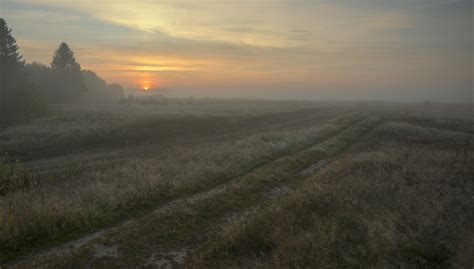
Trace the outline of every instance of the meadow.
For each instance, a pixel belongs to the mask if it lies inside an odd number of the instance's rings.
[[[473,267],[473,243],[474,137],[472,105],[465,104],[334,103],[322,102],[197,99],[170,99],[165,101],[145,100],[97,106],[75,105],[53,106],[44,117],[0,129],[0,263],[9,268],[159,268],[193,267],[269,268],[412,267]]]

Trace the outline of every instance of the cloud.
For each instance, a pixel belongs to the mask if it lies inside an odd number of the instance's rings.
[[[236,2],[200,1],[149,1],[105,0],[101,1],[91,0],[74,1],[44,0],[40,5],[72,10],[102,21],[145,32],[151,35],[158,33],[164,34],[174,37],[194,40],[222,42],[267,47],[290,47],[320,44],[324,41],[315,39],[323,37],[332,42],[343,42],[357,37],[362,38],[367,37],[375,31],[381,31],[394,28],[409,27],[411,19],[404,15],[393,11],[384,11],[341,6],[321,1],[314,4],[293,4],[283,1],[260,2],[256,1]],[[17,0],[21,3],[28,4],[39,4],[35,0]],[[299,34],[293,29],[299,29]],[[315,40],[308,40],[311,36]]]
[[[69,42],[82,66],[96,71],[107,79],[135,88],[140,81],[154,81],[167,87],[212,88],[221,93],[231,85],[257,89],[271,88],[280,93],[292,85],[305,91],[321,91],[338,89],[347,95],[356,94],[357,89],[370,89],[366,92],[382,92],[424,89],[430,88],[465,89],[471,84],[472,69],[469,63],[472,59],[472,3],[468,0],[441,1],[423,0],[349,0],[333,1],[325,0],[309,1],[297,0],[259,1],[164,1],[88,0],[76,1],[54,0],[3,0],[6,20],[12,26],[27,60],[37,60],[48,63],[53,51],[61,41]]]

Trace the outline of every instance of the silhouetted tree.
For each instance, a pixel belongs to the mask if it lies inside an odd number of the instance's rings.
[[[123,88],[117,84],[113,84],[107,85],[106,81],[100,77],[94,72],[90,70],[83,70],[82,73],[85,85],[87,89],[87,93],[84,96],[84,100],[89,101],[103,102],[118,101],[123,95]]]
[[[124,94],[124,90],[122,86],[120,84],[114,83],[113,84],[109,84],[108,87],[109,96],[110,96],[116,100],[118,100],[122,98]]]
[[[69,73],[80,72],[81,70],[80,65],[77,63],[74,54],[67,44],[63,42],[55,52],[53,56],[53,59],[51,63],[51,67],[54,71],[66,73],[71,72]]]
[[[14,38],[11,33],[12,30],[8,27],[4,19],[0,18],[0,125],[1,125],[24,118],[28,118],[40,111],[45,107],[41,97],[33,86],[28,81],[24,71],[24,61]]]
[[[85,85],[88,89],[88,93],[90,93],[94,94],[94,92],[99,91],[103,91],[107,87],[107,83],[94,72],[90,70],[83,70],[82,73]]]
[[[63,89],[62,87],[58,87],[61,83],[61,78],[58,71],[54,71],[51,67],[35,62],[30,64],[26,64],[24,68],[25,72],[30,80],[32,81],[42,95],[50,102],[54,102],[63,101],[59,98]],[[117,102],[123,95],[123,88],[117,84],[108,84],[94,72],[90,70],[81,70],[84,84],[87,90],[77,101],[96,102]]]
[[[77,62],[72,51],[67,44],[63,42],[55,52],[51,63],[51,67],[57,77],[56,79],[57,85],[57,96],[60,101],[72,99],[82,94],[86,89],[83,79],[80,66]]]
[[[21,72],[24,65],[24,61],[22,60],[22,56],[19,52],[19,47],[17,46],[15,38],[11,34],[12,29],[8,28],[7,24],[3,18],[0,18],[0,78],[1,82],[0,97],[0,113],[5,115],[7,107],[7,98],[11,95],[13,90],[21,80]]]
[[[53,71],[50,67],[43,64],[37,62],[33,62],[33,63],[25,65],[24,69],[29,79],[38,89],[38,90],[48,101],[57,100],[57,92],[56,88],[58,83],[56,81],[57,77]]]

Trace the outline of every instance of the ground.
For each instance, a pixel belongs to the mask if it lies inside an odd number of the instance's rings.
[[[111,104],[99,107],[55,107],[44,117],[0,130],[0,150],[4,154],[0,167],[0,264],[13,268],[133,268],[218,267],[268,268],[361,267],[437,267],[470,268],[474,264],[473,197],[473,116],[472,105],[367,103],[338,103],[279,101],[205,100],[171,100],[166,103]]]

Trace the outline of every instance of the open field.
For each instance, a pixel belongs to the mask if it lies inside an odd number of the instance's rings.
[[[474,139],[472,105],[361,103],[320,103],[288,101],[204,100],[170,100],[166,103],[113,104],[102,107],[55,107],[47,116],[0,131],[0,151],[4,160],[0,165],[0,264],[14,268],[106,268],[241,267],[245,268],[384,267],[411,266],[464,268],[474,265],[473,195],[474,191]]]

